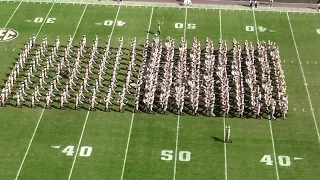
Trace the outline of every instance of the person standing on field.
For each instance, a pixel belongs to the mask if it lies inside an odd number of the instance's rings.
[[[273,0],[269,0],[269,6],[273,6]]]
[[[227,126],[225,127],[227,131],[225,138],[225,143],[232,143],[231,136],[231,126]]]
[[[160,28],[161,22],[159,20],[158,23],[157,34],[160,35],[161,33],[161,26]]]

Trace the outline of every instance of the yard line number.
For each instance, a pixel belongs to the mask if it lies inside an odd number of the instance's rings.
[[[167,161],[171,161],[173,160],[173,156],[174,152],[173,150],[162,150],[161,153],[161,160]],[[190,161],[191,159],[191,152],[189,151],[180,151],[179,154],[179,161]]]
[[[42,17],[37,17],[34,19],[34,23],[44,23],[42,22],[46,19]],[[56,19],[57,18],[47,18],[45,22],[46,23],[55,23]]]
[[[319,34],[320,36],[320,29],[316,29],[318,35]]]
[[[252,32],[255,31],[255,27],[253,26],[245,26],[245,30],[248,32]],[[264,26],[257,26],[257,30],[260,32],[264,32],[268,29],[263,27]]]
[[[79,156],[83,157],[87,157],[91,156],[91,155],[93,148],[89,146],[83,146],[80,148],[79,155]],[[72,145],[70,145],[68,146],[62,150],[62,153],[66,154],[66,156],[73,156],[74,152],[74,146]]]
[[[104,22],[104,26],[113,26],[114,21],[112,20],[105,20]],[[122,26],[126,24],[126,22],[119,20],[120,21],[116,21],[116,25],[118,26]]]
[[[175,27],[176,29],[180,29],[184,28],[184,24],[182,23],[175,23]],[[187,27],[185,28],[190,29],[196,29],[196,24],[187,24]]]
[[[291,161],[289,156],[287,156],[279,155],[278,158],[278,162],[280,166],[291,166]],[[271,155],[264,155],[260,161],[260,162],[265,163],[267,164],[265,165],[273,165],[273,161],[272,160]]]

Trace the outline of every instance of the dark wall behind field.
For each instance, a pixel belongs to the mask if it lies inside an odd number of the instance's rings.
[[[316,4],[317,2],[317,0],[274,0],[274,2],[279,2],[294,3],[309,3]],[[269,0],[257,0],[260,2],[269,2]],[[248,0],[237,0],[240,1],[250,1]],[[235,1],[233,0],[223,0],[226,1]]]

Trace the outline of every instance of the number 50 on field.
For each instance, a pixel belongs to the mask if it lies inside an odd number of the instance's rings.
[[[173,160],[174,152],[173,150],[162,150],[161,153],[161,160],[167,161],[171,161]],[[191,159],[191,152],[189,151],[178,151],[180,152],[176,152],[178,153],[178,158],[176,158],[180,161],[190,161]]]

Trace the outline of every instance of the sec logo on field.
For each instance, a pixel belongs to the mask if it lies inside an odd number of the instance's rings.
[[[12,40],[18,37],[19,33],[16,31],[12,29],[7,29],[1,28],[0,31],[0,42],[4,42]]]

